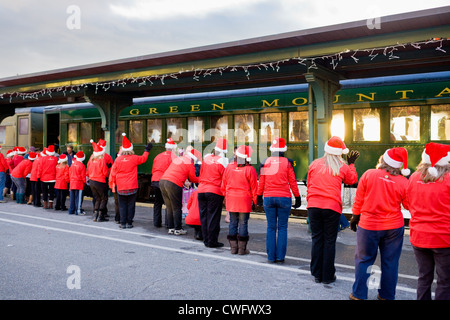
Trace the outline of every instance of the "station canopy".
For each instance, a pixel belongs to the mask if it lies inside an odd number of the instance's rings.
[[[130,98],[260,87],[306,83],[305,74],[319,70],[324,70],[340,79],[354,79],[442,71],[450,71],[450,6],[387,16],[371,20],[364,20],[237,41],[105,62],[66,68],[0,79],[0,109],[54,105],[85,101],[86,93]]]

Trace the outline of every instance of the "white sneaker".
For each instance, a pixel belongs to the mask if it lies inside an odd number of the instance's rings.
[[[187,231],[183,229],[179,229],[181,230],[175,230],[174,233],[176,235],[183,235],[187,234]]]
[[[168,232],[168,234],[174,234],[175,230],[176,229],[169,229]]]

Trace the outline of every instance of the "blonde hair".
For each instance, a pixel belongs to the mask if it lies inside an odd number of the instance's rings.
[[[443,166],[435,165],[436,171],[437,169],[438,175],[434,176],[429,173],[428,168],[432,165],[422,162],[417,166],[417,171],[420,172],[421,179],[424,183],[433,182],[440,180],[442,180],[446,174],[450,173],[450,164],[448,164]]]
[[[134,155],[135,154],[134,150],[129,150],[131,151],[122,151],[121,155]]]
[[[334,176],[339,176],[340,169],[344,163],[344,161],[340,155],[335,155],[325,152],[325,155],[323,156],[325,167],[321,170],[324,170],[324,172],[328,173]]]
[[[376,166],[376,169],[383,169],[393,176],[396,176],[401,174],[401,168],[394,168],[390,166],[384,161],[383,156],[384,155],[381,155]]]

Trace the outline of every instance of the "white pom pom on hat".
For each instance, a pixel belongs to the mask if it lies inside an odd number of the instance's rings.
[[[332,136],[327,142],[324,147],[324,151],[330,154],[334,155],[338,155],[347,154],[349,151],[342,139],[336,136]]]
[[[436,165],[441,166],[449,165],[448,164],[450,160],[450,145],[447,145],[431,142],[426,145],[425,149],[422,154],[422,162],[431,165],[428,169],[428,173],[436,178],[438,175],[438,171],[435,167]]]
[[[401,171],[402,175],[407,176],[411,173],[409,169],[407,168],[408,162],[408,154],[406,149],[402,147],[395,147],[397,148],[387,149],[383,155],[383,159],[385,163],[394,168],[402,168]]]

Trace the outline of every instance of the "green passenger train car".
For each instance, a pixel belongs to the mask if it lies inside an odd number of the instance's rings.
[[[152,159],[161,152],[168,137],[174,138],[181,150],[190,145],[204,152],[210,152],[217,137],[225,137],[229,142],[228,158],[233,155],[233,147],[245,143],[253,147],[252,164],[258,169],[259,163],[270,155],[269,147],[274,137],[279,136],[285,138],[288,148],[286,156],[293,159],[298,181],[306,180],[309,162],[309,139],[308,88],[306,84],[295,85],[144,98],[135,98],[132,104],[120,113],[116,141],[117,148],[121,145],[122,132],[126,133],[138,154],[142,153],[146,144],[151,141],[154,145],[148,161],[138,168],[144,185],[148,182],[152,167]],[[331,134],[342,137],[348,148],[358,150],[361,155],[356,164],[359,177],[367,169],[373,168],[386,149],[396,146],[404,146],[409,152],[409,168],[413,171],[420,161],[423,148],[430,141],[450,144],[450,72],[433,73],[341,81],[342,87],[335,95],[334,106],[330,129]],[[76,150],[82,150],[89,156],[92,152],[91,139],[97,140],[104,137],[99,112],[91,103],[83,103],[48,107],[44,111],[44,142],[50,141],[57,131],[62,153],[66,144],[73,144]],[[52,138],[47,137],[50,131]]]

